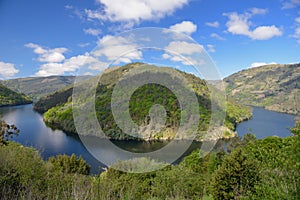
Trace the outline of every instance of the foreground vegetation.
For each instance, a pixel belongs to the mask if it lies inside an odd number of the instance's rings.
[[[294,135],[286,138],[270,137],[260,140],[251,135],[246,135],[243,140],[235,138],[227,148],[229,152],[212,152],[203,158],[199,158],[199,151],[195,151],[185,158],[180,164],[168,166],[161,170],[148,173],[134,174],[117,171],[111,168],[101,174],[92,176],[88,175],[89,167],[82,159],[75,156],[57,156],[43,162],[36,149],[25,147],[13,142],[5,142],[0,148],[0,199],[87,199],[143,199],[154,200],[177,199],[203,199],[207,200],[230,199],[299,199],[300,195],[300,137],[300,122],[296,127],[291,130]],[[1,127],[2,133],[6,130]]]

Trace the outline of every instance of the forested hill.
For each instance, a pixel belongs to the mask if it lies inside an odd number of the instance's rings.
[[[139,125],[146,128],[140,131],[149,136],[148,139],[173,139],[174,135],[178,129],[181,111],[176,97],[168,88],[154,84],[146,84],[136,90],[131,97],[129,107],[132,120]],[[134,63],[120,67],[116,67],[106,70],[101,77],[103,81],[98,84],[96,92],[96,109],[98,120],[105,133],[109,138],[122,140],[127,139],[134,139],[133,137],[123,133],[114,120],[111,108],[111,97],[113,89],[118,79],[127,73],[131,68],[138,67],[143,63]],[[49,125],[72,133],[76,132],[73,120],[71,96],[72,94],[72,86],[43,98],[35,104],[34,109],[42,113],[44,112],[44,121]],[[201,114],[199,123],[197,139],[201,139],[203,132],[208,128],[211,117],[210,107],[211,105],[210,98],[210,93],[204,80],[202,80],[191,74],[186,73],[170,68],[165,69],[176,71],[185,77],[188,82],[189,90],[194,91],[198,99],[199,105],[199,110]],[[227,102],[227,116],[225,121],[226,127],[223,128],[224,137],[231,137],[236,124],[251,117],[250,110],[235,103]],[[153,131],[149,123],[148,114],[151,107],[156,104],[162,105],[166,110],[166,127],[158,133]],[[156,73],[154,69],[151,73]]]
[[[32,102],[30,98],[23,94],[20,94],[9,89],[1,84],[0,85],[0,107],[3,106],[18,105],[31,103]]]
[[[300,115],[300,63],[296,64],[292,64],[282,65],[278,64],[268,65],[250,69],[244,70],[229,76],[230,77],[225,78],[225,82],[227,83],[227,91],[228,95],[243,104],[263,107],[267,109],[282,112]]]
[[[74,83],[75,77],[76,76],[52,76],[48,77],[34,77],[22,78],[6,80],[2,81],[1,83],[12,90],[13,90],[19,93],[24,93],[35,101],[42,97],[52,93]],[[89,78],[89,76],[85,76],[87,77],[81,77],[79,78],[85,79]]]

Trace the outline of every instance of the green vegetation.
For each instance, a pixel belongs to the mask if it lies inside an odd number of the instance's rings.
[[[227,84],[227,91],[228,95],[237,101],[245,105],[250,105],[263,107],[270,110],[289,113],[293,114],[300,115],[300,98],[300,63],[296,64],[282,65],[276,64],[263,66],[240,71],[224,79]]]
[[[98,175],[88,176],[86,170],[89,168],[83,160],[74,156],[58,156],[47,161],[43,161],[36,150],[11,142],[0,147],[0,199],[108,199],[115,200],[120,199],[133,200],[146,199],[151,200],[180,199],[224,200],[231,199],[267,199],[297,200],[300,196],[300,134],[300,122],[290,131],[295,135],[287,138],[269,137],[262,139],[257,139],[252,135],[246,135],[243,141],[237,138],[234,142],[235,148],[229,153],[221,152],[212,152],[203,158],[199,158],[199,150],[189,154],[179,165],[170,165],[158,171],[137,174],[121,172],[110,168]]]
[[[159,139],[173,139],[174,136],[180,124],[180,116],[185,114],[181,112],[179,103],[175,95],[167,88],[163,86],[155,84],[146,84],[136,90],[131,97],[129,104],[129,110],[132,120],[137,124],[146,128],[138,131],[146,135],[148,140]],[[96,100],[95,104],[97,117],[100,125],[108,138],[123,140],[136,138],[123,133],[114,120],[111,108],[111,98],[113,90],[117,81],[129,71],[129,69],[136,68],[142,65],[142,63],[134,63],[120,67],[116,67],[106,70],[101,77],[101,81],[96,88]],[[44,117],[45,122],[51,127],[58,128],[70,133],[76,133],[75,125],[73,121],[72,104],[72,87],[67,88],[43,98],[35,104],[34,109],[42,113],[45,112]],[[201,132],[207,130],[211,116],[210,108],[211,104],[209,97],[210,93],[205,81],[200,79],[193,75],[169,68],[165,69],[182,74],[188,82],[188,90],[194,91],[198,99],[199,106],[200,120],[198,128],[197,140],[201,140],[202,136]],[[248,108],[244,107],[232,102],[227,102],[227,116],[224,124],[229,128],[224,128],[224,137],[232,137],[236,125],[242,121],[250,118],[251,114]],[[156,104],[162,105],[167,111],[165,128],[158,132],[153,131],[154,128],[149,125],[150,118],[148,113],[151,107]],[[159,76],[166,79],[166,74],[157,73],[155,69],[151,71],[152,75]],[[141,76],[137,76],[132,79],[138,81]],[[82,97],[88,99],[88,97]]]
[[[30,99],[30,98],[23,94],[20,94],[11,90],[4,86],[0,83],[0,107],[3,106],[10,106],[15,105],[28,104],[33,102]]]
[[[82,157],[77,158],[75,154],[70,155],[72,156],[62,155],[57,155],[59,156],[49,158],[48,162],[52,164],[55,171],[57,171],[65,173],[74,173],[88,175],[90,171],[90,168],[82,158]]]
[[[36,101],[42,97],[52,93],[61,89],[67,86],[69,86],[73,84],[75,80],[75,76],[52,76],[48,77],[35,77],[23,78],[13,79],[1,81],[2,84],[14,91],[25,94],[35,101]],[[83,79],[83,80],[88,78],[88,76],[85,77],[79,77]]]

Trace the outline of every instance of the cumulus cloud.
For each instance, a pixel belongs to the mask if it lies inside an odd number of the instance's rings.
[[[84,33],[90,35],[97,36],[102,33],[101,30],[97,29],[87,28],[89,29],[83,29]]]
[[[205,45],[207,46],[207,51],[213,53],[216,51],[214,45],[209,44]]]
[[[293,36],[295,38],[296,38],[298,43],[300,44],[300,27],[297,27],[295,30],[295,32]]]
[[[69,49],[65,48],[58,48],[50,49],[44,48],[39,45],[32,43],[29,43],[25,44],[25,47],[32,48],[34,52],[35,53],[39,55],[38,60],[38,61],[43,62],[51,62],[55,63],[63,61],[65,58],[66,57],[62,54],[64,53]]]
[[[294,8],[300,6],[300,0],[284,0],[283,3],[283,7],[281,8],[285,9],[289,9]]]
[[[219,22],[217,21],[213,22],[208,22],[204,24],[207,26],[217,28],[219,27]]]
[[[264,62],[256,62],[252,63],[249,67],[249,68],[253,68],[262,66],[266,65],[277,64],[276,62],[272,62],[268,63]]]
[[[66,59],[63,53],[68,50],[65,48],[57,48],[51,49],[43,47],[37,44],[29,43],[24,46],[34,49],[33,50],[38,56],[38,61],[44,63],[40,65],[38,70],[35,74],[35,76],[43,76],[62,75],[66,73],[73,73],[81,67],[86,66],[91,70],[95,70],[102,71],[107,64],[107,63],[102,62],[93,56],[88,53],[81,55],[74,56],[70,58]]]
[[[96,70],[100,71],[104,69],[104,68],[107,64],[101,62],[94,57],[90,55],[87,53],[83,54],[85,55],[81,55],[70,57],[72,58],[67,59],[63,62],[59,63],[46,63],[42,65],[41,66],[39,70],[35,75],[38,76],[47,76],[58,75],[62,75],[66,73],[75,72],[81,67],[86,65],[90,67],[88,68],[92,70]]]
[[[135,44],[134,40],[126,38],[119,36],[115,36],[107,35],[98,40],[98,46],[101,48],[93,52],[94,56],[99,57],[104,56],[105,59],[109,61],[114,61],[116,65],[117,64],[122,62],[127,63],[131,62],[134,60],[141,60],[142,58],[142,52],[136,48],[139,46]]]
[[[86,47],[90,45],[90,43],[79,43],[78,46],[82,48]]]
[[[226,24],[227,28],[227,31],[235,35],[242,35],[247,36],[252,39],[255,40],[267,40],[272,38],[276,36],[281,36],[282,34],[281,30],[274,25],[268,26],[259,26],[255,28],[252,30],[250,30],[251,25],[253,24],[250,20],[252,16],[260,14],[261,15],[266,14],[267,10],[265,9],[253,8],[243,14],[239,14],[235,12],[231,13],[224,13],[223,15],[227,16],[229,19]]]
[[[170,30],[185,34],[190,35],[195,32],[196,32],[197,28],[197,25],[190,21],[184,21],[180,23],[178,23],[169,27]]]
[[[249,11],[252,15],[265,15],[266,14],[268,10],[266,9],[257,8],[253,7],[255,8],[250,8]]]
[[[175,62],[180,62],[185,65],[202,64],[203,64],[201,60],[197,61],[194,59],[193,60],[193,55],[202,53],[203,51],[204,53],[204,47],[201,45],[193,43],[189,43],[184,41],[172,41],[164,48],[165,52],[162,56],[163,59],[167,59],[172,61]]]
[[[19,70],[15,68],[14,64],[10,63],[8,63],[0,61],[0,77],[5,78],[7,78],[12,77],[19,72]]]
[[[298,17],[295,19],[296,25],[296,26],[293,36],[297,41],[300,45],[300,17]]]
[[[138,24],[142,21],[147,20],[149,21],[161,19],[167,15],[172,15],[176,10],[181,8],[185,5],[188,4],[188,0],[162,0],[164,1],[158,0],[96,0],[102,6],[97,10],[92,10],[86,9],[85,12],[89,20],[97,19],[102,21],[121,22],[131,23]]]
[[[210,37],[220,40],[225,40],[225,38],[224,38],[219,35],[215,33],[211,33],[213,34],[210,34]]]
[[[183,41],[171,41],[173,42],[169,43],[167,47],[165,47],[166,52],[167,51],[174,52],[181,55],[191,55],[195,53],[200,53],[204,50],[203,46],[194,43],[190,43]]]

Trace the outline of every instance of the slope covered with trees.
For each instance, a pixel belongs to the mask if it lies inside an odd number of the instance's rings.
[[[298,64],[290,64],[284,65],[276,64],[263,66],[249,69],[238,72],[224,79],[227,84],[227,92],[229,96],[233,98],[237,101],[246,105],[250,105],[263,107],[270,110],[300,115],[300,63]]]
[[[166,120],[166,126],[161,132],[152,132],[151,128],[140,131],[150,135],[148,139],[172,139],[178,128],[181,113],[179,103],[174,93],[167,88],[163,86],[155,84],[146,84],[136,90],[131,97],[129,104],[129,109],[132,120],[138,124],[147,127],[149,124],[149,118],[148,114],[151,107],[156,104],[163,105],[167,113]],[[96,100],[95,105],[98,120],[107,137],[114,139],[136,139],[123,133],[114,120],[111,108],[111,97],[113,89],[117,81],[132,68],[139,67],[142,63],[135,63],[120,67],[115,67],[106,71],[101,77],[102,81],[97,85],[96,92]],[[50,126],[59,128],[72,133],[76,132],[73,120],[71,92],[72,88],[65,89],[43,98],[35,104],[35,109],[40,112],[48,111],[44,115],[45,122]],[[188,84],[189,90],[194,91],[197,97],[199,105],[200,120],[198,129],[197,140],[201,140],[201,132],[207,130],[211,116],[210,108],[211,104],[209,97],[210,93],[205,81],[202,80],[193,75],[178,71],[181,74],[188,80]],[[227,102],[227,114],[225,122],[227,128],[224,128],[224,137],[232,136],[236,124],[251,117],[251,113],[248,109],[232,102]],[[160,74],[154,74],[156,77]],[[168,68],[170,70],[176,70]]]
[[[25,95],[24,94],[20,94],[11,90],[0,83],[0,107],[3,106],[19,105],[23,104],[27,104],[32,103],[31,99]]]

